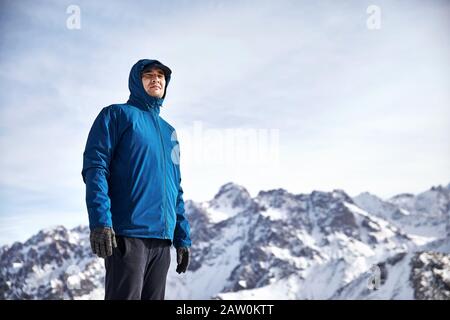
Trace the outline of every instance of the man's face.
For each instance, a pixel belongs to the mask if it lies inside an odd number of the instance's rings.
[[[149,69],[142,74],[142,83],[144,88],[148,95],[153,97],[160,98],[164,95],[165,85],[166,84],[164,72],[160,69],[156,67]]]

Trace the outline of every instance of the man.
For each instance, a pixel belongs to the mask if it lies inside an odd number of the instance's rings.
[[[91,246],[94,253],[105,260],[105,299],[164,299],[167,273],[170,263],[170,247],[173,242],[177,253],[177,273],[185,272],[189,263],[190,227],[185,214],[179,162],[179,147],[174,128],[159,116],[171,77],[171,70],[159,61],[145,59],[139,61],[132,67],[129,78],[130,98],[126,104],[116,104],[103,108],[95,120],[89,134],[84,154],[82,176],[86,186],[86,201],[89,217]]]

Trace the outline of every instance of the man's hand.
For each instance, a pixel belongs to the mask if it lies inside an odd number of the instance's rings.
[[[116,239],[115,238],[115,234],[112,228],[106,227],[99,227],[101,228],[96,228],[90,232],[90,238],[91,248],[94,254],[101,258],[105,258],[112,255],[112,250],[117,247]]]
[[[180,274],[186,272],[187,268],[189,264],[189,258],[190,260],[189,254],[190,256],[190,251],[188,247],[178,247],[180,248],[176,248],[177,256],[177,265],[176,272]]]

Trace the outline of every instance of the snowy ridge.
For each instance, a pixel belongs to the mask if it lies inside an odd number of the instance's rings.
[[[450,189],[448,187],[437,186],[430,189],[415,196],[411,194],[403,194],[397,195],[387,200],[383,200],[366,192],[361,194],[354,198],[355,203],[361,208],[369,212],[374,215],[381,217],[387,220],[395,226],[399,227],[412,236],[425,237],[430,241],[442,238],[449,234],[450,228]]]
[[[229,219],[254,204],[249,193],[245,188],[230,182],[222,186],[219,191],[212,200],[204,203],[202,205],[207,214],[209,220],[213,223],[217,223]]]
[[[213,200],[202,203],[186,201],[185,206],[191,225],[193,245],[191,262],[188,273],[181,275],[175,273],[175,257],[172,249],[172,264],[169,271],[166,294],[166,299],[449,299],[450,236],[450,191],[449,187],[434,187],[418,195],[402,194],[385,201],[366,192],[352,199],[342,189],[329,192],[314,191],[310,194],[292,194],[283,189],[262,191],[253,199],[244,187],[231,183],[222,186]],[[104,261],[95,257],[90,252],[88,227],[83,227],[67,230],[63,227],[43,230],[24,243],[18,243],[0,248],[0,299],[103,299]],[[373,277],[372,268],[376,265],[382,271],[378,290],[370,289],[368,281]]]

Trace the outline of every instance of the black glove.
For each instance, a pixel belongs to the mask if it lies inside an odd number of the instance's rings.
[[[115,238],[115,234],[112,228],[106,227],[102,227],[91,230],[90,237],[91,248],[94,254],[101,258],[105,258],[112,255],[112,250],[117,247],[116,239]]]
[[[190,251],[188,247],[178,247],[180,248],[176,248],[177,256],[177,265],[176,272],[180,274],[186,272],[187,268],[189,264],[189,259]]]

